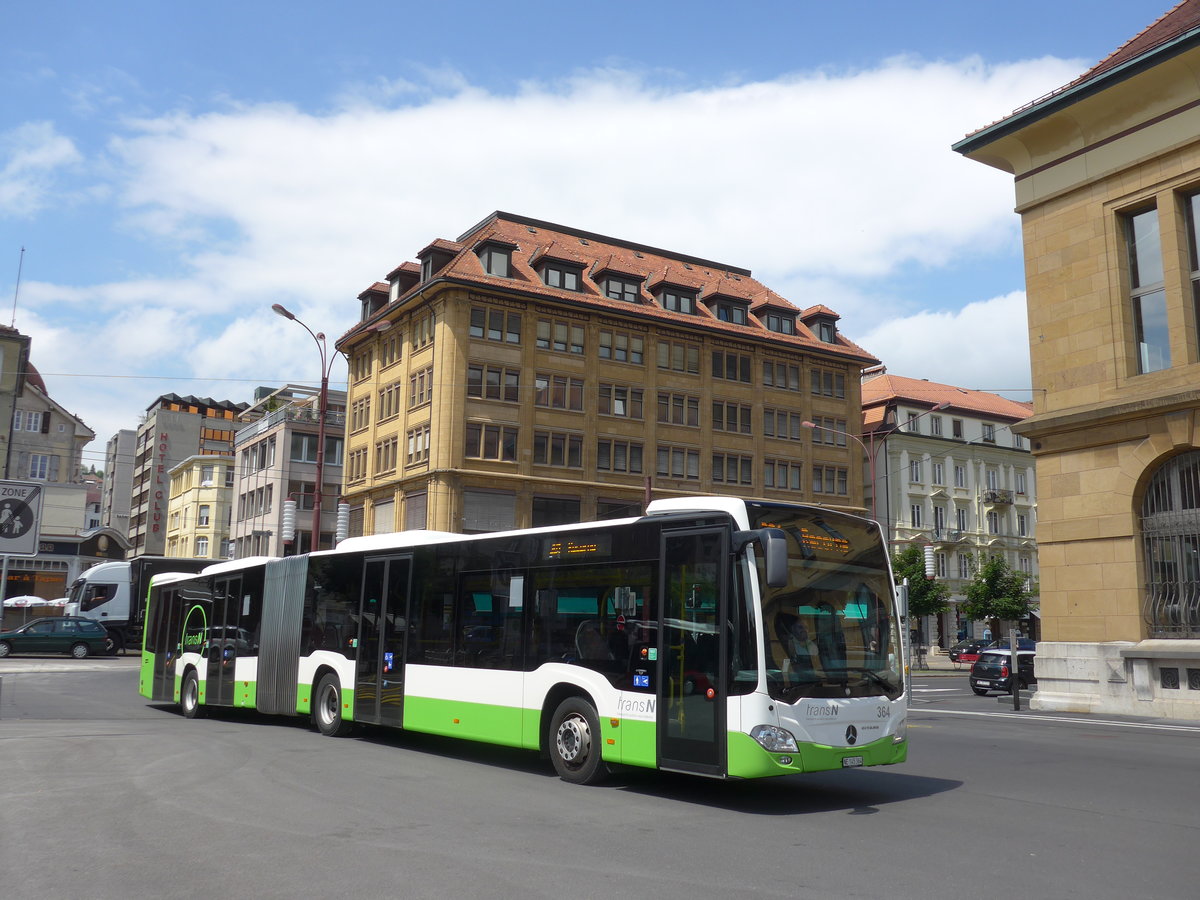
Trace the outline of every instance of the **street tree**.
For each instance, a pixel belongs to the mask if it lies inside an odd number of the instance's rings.
[[[1031,589],[1030,575],[1012,569],[1005,559],[999,556],[981,557],[977,561],[972,579],[965,589],[965,600],[960,605],[961,611],[971,619],[987,621],[993,635],[1000,635],[1000,621],[1015,621],[1027,617],[1035,604],[1036,591]]]
[[[950,591],[944,581],[926,577],[924,565],[924,552],[922,547],[912,544],[897,552],[893,558],[893,570],[898,582],[905,578],[909,580],[908,600],[909,615],[915,619],[937,615],[948,610]]]

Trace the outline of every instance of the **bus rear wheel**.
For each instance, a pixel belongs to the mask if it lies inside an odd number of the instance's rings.
[[[186,718],[193,719],[203,717],[206,709],[199,703],[199,690],[198,677],[195,670],[189,670],[184,676],[181,687],[181,698],[180,702],[183,714]]]
[[[557,774],[565,781],[575,784],[597,784],[607,776],[608,770],[601,757],[601,735],[597,714],[589,703],[577,697],[569,697],[560,704],[552,717],[548,737],[550,755]]]
[[[326,674],[320,681],[315,692],[312,713],[313,719],[319,731],[324,735],[339,737],[349,734],[352,728],[352,723],[342,718],[342,695],[338,678],[333,674]]]

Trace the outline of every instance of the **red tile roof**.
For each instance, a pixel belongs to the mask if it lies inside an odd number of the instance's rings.
[[[864,426],[870,421],[882,422],[882,411],[875,417],[874,409],[883,410],[889,403],[904,402],[933,406],[948,401],[947,412],[970,413],[1013,422],[1020,421],[1033,415],[1033,404],[1010,400],[997,394],[901,376],[884,374],[862,382],[862,402],[864,410]]]
[[[754,306],[767,304],[800,312],[796,307],[753,278],[748,270],[497,211],[452,242],[438,238],[421,251],[422,255],[432,248],[456,253],[436,276],[503,291],[515,289],[558,301],[627,315],[632,312],[645,317],[692,327],[702,323],[707,330],[726,332],[730,338],[751,337],[802,350],[838,355],[864,366],[879,362],[871,354],[839,333],[836,345],[822,342],[799,322],[796,336],[770,332],[754,318],[745,326],[717,320],[702,303],[717,294],[754,301]],[[546,257],[578,262],[585,266],[580,292],[545,286],[533,266]],[[664,282],[698,290],[700,302],[695,315],[666,311],[649,296],[649,289]],[[606,297],[598,281],[605,270],[644,279],[641,301],[635,304]],[[509,278],[486,274],[475,251],[488,240],[514,246]],[[396,302],[403,302],[419,285]]]

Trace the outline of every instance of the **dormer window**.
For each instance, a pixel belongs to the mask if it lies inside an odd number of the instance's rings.
[[[420,278],[421,282],[425,282],[431,279],[434,273],[434,264],[432,256],[428,256],[421,261],[421,267]]]
[[[663,309],[690,315],[694,315],[696,310],[696,292],[669,286],[665,286],[659,293],[659,302]]]
[[[541,273],[543,282],[550,287],[573,291],[580,291],[581,285],[582,267],[568,264],[555,260],[547,260],[542,264]]]
[[[738,325],[745,325],[748,321],[748,304],[724,299],[720,299],[708,306],[718,320]]]
[[[490,275],[507,278],[511,276],[511,263],[512,247],[489,243],[483,245],[478,252],[479,259],[485,272]]]
[[[817,322],[817,334],[820,341],[831,344],[836,343],[836,328],[834,322],[827,320],[823,320]]]
[[[769,331],[784,334],[792,335],[796,334],[795,316],[776,312],[767,312],[762,317],[764,324]]]
[[[640,280],[625,277],[609,275],[604,281],[604,295],[611,299],[632,303],[638,303],[640,299]]]

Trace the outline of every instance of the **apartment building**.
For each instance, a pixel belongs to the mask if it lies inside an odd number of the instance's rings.
[[[1032,405],[1007,399],[996,394],[889,374],[881,367],[863,374],[863,439],[868,457],[868,499],[883,526],[893,553],[910,544],[934,547],[935,576],[950,587],[952,610],[925,624],[922,635],[931,642],[948,648],[962,631],[969,636],[982,636],[982,624],[968,621],[957,610],[980,557],[1000,556],[1015,570],[1038,578],[1036,531],[1037,501],[1034,461],[1028,440],[1012,429],[1032,414]],[[1038,630],[1036,618],[1021,626],[1035,637]]]
[[[17,400],[22,397],[31,339],[14,328],[0,325],[0,424],[0,463],[3,467],[3,478],[16,480],[9,472],[10,458],[10,444]]]
[[[361,321],[336,343],[350,359],[344,487],[354,534],[420,528],[469,533],[640,514],[648,497],[713,493],[817,503],[863,512],[861,456],[803,425],[806,420],[836,422],[858,432],[861,369],[878,361],[840,332],[838,313],[818,303],[801,309],[754,279],[747,269],[498,211],[453,240],[437,239],[360,295]]]
[[[229,455],[232,451],[238,416],[247,409],[248,404],[173,394],[160,395],[148,408],[135,437],[129,533],[130,557],[166,554],[167,517],[171,469],[192,455]]]
[[[134,462],[137,433],[131,429],[122,429],[110,437],[106,445],[103,484],[101,502],[101,525],[115,530],[124,535],[129,534],[130,506],[132,494]]]
[[[225,559],[231,557],[230,529],[235,476],[235,460],[233,455],[191,455],[169,471],[170,484],[167,509],[166,546],[165,555],[171,557]]]
[[[1200,719],[1200,399],[1200,81],[1200,0],[1185,0],[1071,83],[956,143],[955,151],[1013,175],[1024,239],[1035,414],[1018,428],[1031,442],[1040,478],[1041,611],[1044,640],[1038,651],[1036,707]]]
[[[234,553],[238,558],[258,555],[283,556],[310,551],[317,482],[317,453],[320,417],[319,391],[315,388],[289,385],[275,390],[260,388],[245,416],[255,421],[240,428],[235,435],[234,450],[238,463],[233,489],[233,517],[230,530]],[[325,452],[323,463],[319,550],[334,547],[338,503],[341,499],[346,401],[346,392],[338,390],[327,391]],[[284,504],[289,498],[296,503],[295,526],[290,539],[284,532]]]

